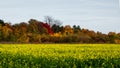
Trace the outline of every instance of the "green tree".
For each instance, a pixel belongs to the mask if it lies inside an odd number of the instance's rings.
[[[56,33],[60,32],[61,31],[61,27],[55,24],[52,26],[52,29],[55,34]]]
[[[0,19],[0,23],[3,27],[5,25],[4,21]]]

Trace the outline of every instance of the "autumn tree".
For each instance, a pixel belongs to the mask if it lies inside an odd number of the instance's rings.
[[[70,25],[66,25],[64,28],[64,34],[68,35],[69,34],[73,34],[73,30]]]
[[[18,42],[29,42],[29,37],[27,36],[28,32],[28,24],[24,22],[21,22],[18,27],[19,29],[18,28],[20,36],[18,38]]]
[[[48,34],[48,32],[47,28],[44,27],[43,22],[38,22],[37,25],[39,33],[40,34]]]
[[[6,23],[5,26],[2,27],[3,40],[9,41],[9,37],[12,33],[12,29],[10,27],[12,26],[10,24]]]
[[[38,22],[37,24],[38,21],[34,19],[30,19],[28,23],[29,23],[28,27],[28,29],[29,27],[28,32],[33,33],[39,34],[37,33],[39,33],[38,28],[38,24],[37,26]]]
[[[73,25],[73,30],[75,34],[80,32],[81,30],[80,26],[78,25],[79,26]]]
[[[19,28],[22,35],[23,32],[23,34],[27,33],[28,28],[28,24],[24,22],[22,22],[19,24]]]
[[[13,25],[12,26],[13,34],[13,38],[12,38],[14,41],[15,43],[20,36],[21,36],[20,31],[19,27],[20,29],[19,24],[15,24]]]
[[[119,38],[119,36],[114,32],[109,32],[108,34],[110,43],[115,43],[115,39]]]
[[[104,34],[100,32],[94,32],[93,30],[85,29],[81,29],[79,25],[75,25],[72,27],[69,25],[61,26],[62,22],[59,20],[57,20],[49,16],[46,16],[45,18],[45,22],[43,22],[33,19],[31,19],[27,22],[29,23],[23,22],[18,23],[20,24],[15,24],[11,25],[11,24],[7,22],[6,24],[3,20],[0,20],[0,42],[15,42],[28,43],[32,42],[30,43],[118,43],[119,45],[120,41],[120,33],[110,32],[108,34]]]
[[[1,41],[3,36],[2,35],[2,24],[0,24],[0,41]]]
[[[42,23],[43,27],[47,29],[47,31],[49,34],[53,34],[53,32],[50,26],[51,25],[49,25],[46,23]]]
[[[114,41],[116,42],[114,43],[120,44],[120,33],[117,33],[117,37]]]

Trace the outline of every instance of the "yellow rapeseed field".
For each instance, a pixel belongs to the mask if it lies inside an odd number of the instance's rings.
[[[98,68],[104,67],[107,68],[119,68],[120,66],[120,44],[0,44],[0,68],[90,68],[88,67],[93,68],[99,67]]]

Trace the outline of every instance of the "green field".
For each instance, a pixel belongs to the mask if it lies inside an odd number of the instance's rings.
[[[97,68],[120,68],[120,45],[118,44],[0,44],[0,68]]]

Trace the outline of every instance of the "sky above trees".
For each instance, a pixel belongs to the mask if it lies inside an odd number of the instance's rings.
[[[118,32],[120,32],[120,13],[119,0],[2,0],[0,3],[0,19],[2,19],[7,22],[11,22],[12,24],[17,23],[19,23],[23,21],[27,22],[31,18],[43,21],[44,20],[44,16],[51,16],[62,21],[63,23],[63,25],[67,25],[67,24],[72,26],[73,25],[80,25],[82,29],[83,28],[87,28],[92,30],[99,31],[105,33],[107,33],[111,31]]]

